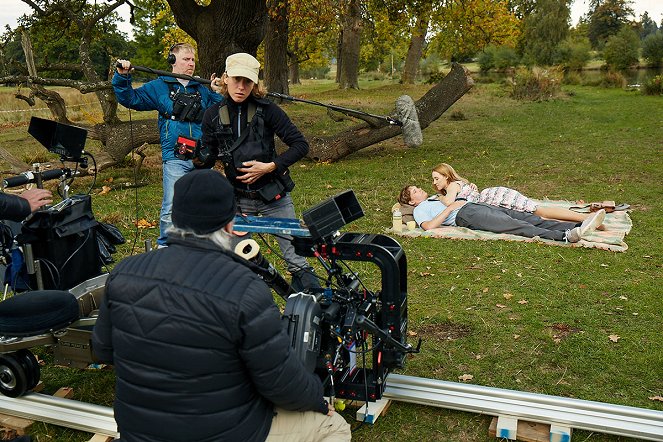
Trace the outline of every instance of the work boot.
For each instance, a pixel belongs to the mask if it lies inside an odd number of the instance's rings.
[[[292,276],[291,285],[295,293],[305,291],[309,289],[321,288],[319,281],[312,267],[306,267],[308,268],[301,269],[293,273]]]

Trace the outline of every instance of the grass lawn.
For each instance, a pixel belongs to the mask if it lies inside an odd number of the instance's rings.
[[[499,84],[480,84],[458,101],[449,112],[425,130],[423,146],[407,150],[401,139],[393,139],[363,150],[333,165],[302,161],[291,169],[297,185],[292,194],[299,212],[345,189],[354,189],[366,214],[344,230],[382,234],[391,223],[390,210],[402,185],[413,182],[429,190],[431,167],[445,161],[480,187],[507,185],[535,198],[595,201],[608,199],[632,204],[633,231],[625,238],[630,248],[624,253],[503,241],[460,241],[424,238],[398,238],[408,257],[409,328],[425,341],[421,353],[409,359],[402,374],[453,381],[468,373],[475,384],[662,410],[663,403],[649,398],[663,395],[663,278],[663,103],[660,98],[614,89],[566,86],[560,99],[546,102],[516,102]],[[356,441],[487,441],[491,417],[396,402],[374,426],[366,425],[352,434]],[[160,202],[160,170],[156,147],[140,174],[150,185],[127,190],[118,183],[134,180],[132,167],[120,167],[100,173],[94,193],[106,184],[111,191],[92,198],[96,217],[120,226],[128,240],[116,257],[141,250],[144,239],[156,240],[158,229],[134,229],[135,218],[157,221]],[[363,82],[361,91],[338,91],[331,82],[293,86],[291,94],[375,113],[389,113],[397,96],[407,92],[416,100],[428,89],[423,85],[405,87],[383,82]],[[42,371],[47,394],[63,386],[74,387],[77,399],[111,406],[113,397],[113,370],[73,370],[45,364]],[[308,136],[341,130],[320,108],[300,103],[286,105],[286,111]],[[26,123],[5,124],[0,133],[0,145],[17,157],[27,159],[40,149],[28,135]],[[86,441],[91,435],[38,424],[32,434],[41,441]],[[348,263],[377,290],[377,270],[372,264]],[[575,430],[574,441],[625,441],[630,439]],[[75,190],[85,191],[90,182],[82,178],[75,183]],[[38,355],[48,362],[50,349],[37,349]],[[465,118],[457,121],[447,117],[452,111]]]

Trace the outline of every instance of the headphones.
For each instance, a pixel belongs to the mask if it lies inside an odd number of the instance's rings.
[[[173,51],[174,48],[180,45],[182,45],[185,43],[174,43],[169,49],[169,53],[167,57],[166,61],[171,65],[175,64],[176,60],[176,57]]]

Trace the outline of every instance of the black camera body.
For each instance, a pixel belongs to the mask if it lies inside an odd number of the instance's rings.
[[[265,226],[269,218],[257,220],[236,217],[235,230],[274,233],[287,233],[293,236],[293,244],[298,255],[317,258],[327,272],[326,287],[288,294],[282,319],[290,337],[293,350],[307,368],[320,376],[328,396],[363,401],[375,401],[381,399],[389,371],[404,367],[406,354],[419,352],[420,342],[415,349],[407,343],[407,263],[404,251],[398,242],[387,236],[379,234],[346,233],[338,235],[338,228],[362,216],[363,212],[354,193],[350,190],[329,199],[304,212],[305,227],[299,225],[299,220],[293,220],[292,226],[282,225],[286,220],[274,219],[274,230],[270,232]],[[379,268],[381,287],[377,290],[368,290],[357,273],[350,271],[345,261],[360,261],[374,263]],[[283,291],[274,290],[283,296]]]

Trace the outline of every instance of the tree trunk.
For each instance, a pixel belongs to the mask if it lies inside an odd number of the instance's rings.
[[[323,161],[334,162],[364,148],[401,134],[401,127],[389,125],[385,122],[381,127],[372,127],[367,124],[356,126],[333,136],[324,138],[317,137],[310,139],[310,149],[308,157],[316,161]],[[452,105],[470,89],[474,83],[467,70],[460,65],[454,63],[450,73],[416,102],[416,107],[420,125],[422,130],[436,120]]]
[[[360,6],[361,0],[349,0],[342,21],[343,30],[342,34],[341,59],[339,82],[339,87],[343,89],[359,89],[358,81],[360,50],[360,41],[362,25]]]
[[[198,5],[195,0],[167,0],[179,27],[192,37],[197,42],[199,64],[198,75],[206,79],[213,73],[219,74],[225,70],[225,60],[228,55],[239,52],[246,52],[255,56],[259,45],[265,36],[268,19],[266,0],[212,0],[208,6]]]
[[[264,75],[266,88],[270,91],[285,94],[289,94],[288,78],[288,59],[287,55],[288,41],[288,4],[287,0],[269,0],[269,4],[270,18],[267,27],[267,33],[265,39],[265,62]]]
[[[296,38],[293,46],[293,50],[287,52],[288,57],[289,61],[289,76],[290,84],[301,84],[299,66],[299,61],[297,56],[299,49],[299,43]]]
[[[340,84],[340,78],[342,66],[342,55],[343,30],[341,25],[341,30],[337,41],[336,52],[337,56],[336,65],[336,69],[335,82]]]
[[[417,23],[411,34],[411,39],[407,54],[403,73],[401,79],[401,83],[406,84],[414,84],[420,60],[422,56],[425,39],[428,27],[428,17],[421,16],[417,19]]]

